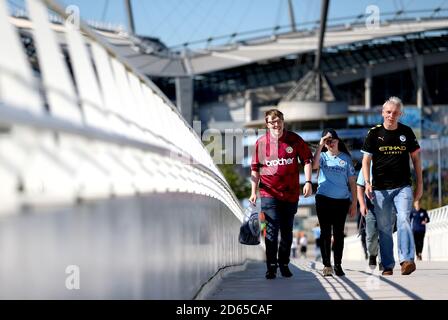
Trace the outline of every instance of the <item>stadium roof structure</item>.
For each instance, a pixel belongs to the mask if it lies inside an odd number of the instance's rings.
[[[143,46],[144,42],[137,43],[125,35],[112,37],[107,34],[103,34],[108,42],[116,48],[118,52],[143,73],[151,76],[170,77],[177,77],[199,75],[254,63],[258,63],[291,55],[315,51],[318,43],[318,30],[306,30],[305,31],[289,32],[272,36],[240,41],[232,44],[193,50],[188,48],[181,52],[174,52],[165,50],[152,52]],[[424,18],[402,19],[382,22],[377,28],[367,28],[365,24],[350,24],[328,27],[325,35],[324,48],[332,47],[384,38],[397,37],[424,32],[448,30],[448,17],[439,18]]]
[[[99,35],[112,46],[115,52],[119,55],[128,63],[150,77],[185,77],[199,75],[224,70],[256,63],[262,63],[298,54],[316,51],[318,43],[318,28],[279,33],[273,35],[237,41],[227,45],[211,46],[200,49],[193,49],[186,46],[180,51],[176,51],[167,47],[157,39],[149,37],[133,36],[121,30],[109,30],[93,26]],[[433,31],[448,31],[448,16],[434,16],[442,12],[448,12],[448,9],[437,8],[429,10],[419,10],[418,13],[426,13],[427,17],[400,18],[406,15],[404,11],[389,14],[394,18],[387,20],[383,20],[375,27],[369,27],[364,23],[359,23],[363,15],[356,16],[355,22],[328,26],[325,35],[324,48],[336,47],[355,43],[370,42],[379,39],[399,37]],[[31,29],[26,17],[12,17],[13,23],[20,29]],[[56,21],[53,28],[60,34],[65,31],[60,21]],[[60,36],[60,41],[64,44],[64,37]]]

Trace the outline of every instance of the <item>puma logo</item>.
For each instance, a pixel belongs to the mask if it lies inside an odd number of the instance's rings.
[[[384,143],[384,137],[378,137],[378,139],[382,140]]]

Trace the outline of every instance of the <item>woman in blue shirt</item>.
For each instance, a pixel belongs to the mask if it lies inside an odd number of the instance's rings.
[[[334,244],[333,242],[334,272],[337,276],[343,276],[345,274],[341,266],[344,243],[344,231],[346,216],[348,213],[352,218],[357,214],[356,177],[350,154],[346,146],[339,138],[334,129],[325,129],[322,134],[322,137],[314,156],[313,169],[319,169],[318,174],[318,189],[316,193],[316,209],[321,229],[321,235],[320,239],[322,259],[324,265],[323,276],[333,276],[333,269],[331,265],[331,238],[333,232]]]

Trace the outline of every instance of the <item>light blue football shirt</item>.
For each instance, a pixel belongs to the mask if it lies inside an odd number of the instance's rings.
[[[319,194],[328,197],[338,199],[346,199],[351,197],[351,193],[349,185],[349,177],[356,176],[350,155],[341,152],[338,156],[333,156],[328,152],[321,153],[320,160],[320,167],[318,181],[318,189],[316,194]]]
[[[365,187],[365,180],[363,176],[362,170],[362,168],[359,172],[357,180],[357,185],[364,187]],[[370,177],[372,177],[372,164],[370,167]]]

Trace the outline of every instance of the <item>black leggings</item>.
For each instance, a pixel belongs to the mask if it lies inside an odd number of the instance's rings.
[[[334,240],[333,244],[334,264],[341,264],[344,244],[344,230],[346,218],[350,204],[350,199],[333,199],[319,194],[315,196],[316,202],[316,209],[321,230],[320,243],[323,265],[329,267],[331,266],[331,253],[332,247],[331,242],[332,230]]]
[[[423,249],[424,243],[425,232],[413,232],[415,244],[415,250],[417,254],[421,254]]]

